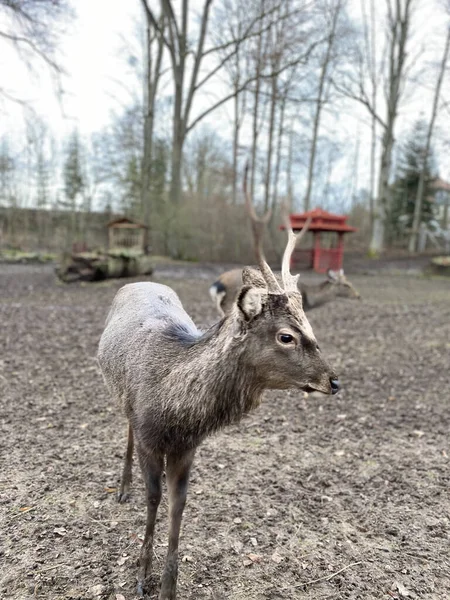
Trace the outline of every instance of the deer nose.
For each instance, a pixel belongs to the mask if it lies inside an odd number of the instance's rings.
[[[341,385],[338,379],[336,379],[330,378],[330,382],[331,390],[332,395],[334,395],[341,389]]]

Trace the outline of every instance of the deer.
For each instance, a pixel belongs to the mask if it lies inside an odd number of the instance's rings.
[[[99,344],[97,356],[104,381],[111,395],[121,403],[128,421],[128,441],[117,500],[122,503],[129,499],[132,477],[132,461],[135,448],[145,484],[147,511],[145,535],[140,553],[137,577],[137,593],[141,597],[149,592],[156,517],[162,494],[162,477],[164,471],[168,496],[169,535],[167,552],[160,582],[159,600],[175,600],[178,574],[178,557],[180,530],[186,500],[190,472],[198,446],[209,436],[226,426],[237,422],[260,405],[264,390],[296,388],[307,392],[313,390],[330,395],[339,392],[341,382],[322,354],[303,309],[301,294],[297,286],[297,277],[290,273],[290,258],[298,238],[290,228],[282,262],[280,282],[275,276],[264,256],[261,239],[266,216],[257,217],[253,207],[247,202],[260,269],[246,268],[242,274],[242,286],[230,312],[205,332],[199,330],[185,310],[178,296],[170,287],[154,282],[137,282],[122,286],[113,300]]]
[[[309,311],[319,306],[334,300],[338,297],[361,300],[361,295],[345,275],[343,269],[336,271],[329,269],[325,280],[317,284],[306,284],[299,280],[298,287],[302,297],[304,311]],[[225,272],[210,286],[209,291],[210,296],[216,307],[218,313],[222,317],[230,311],[237,296],[243,284],[242,278],[243,268],[237,268]]]

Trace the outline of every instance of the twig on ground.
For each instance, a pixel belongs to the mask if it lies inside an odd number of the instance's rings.
[[[295,588],[296,587],[301,587],[309,585],[316,583],[320,581],[325,581],[330,580],[335,577],[335,576],[348,569],[357,565],[362,564],[363,561],[357,561],[359,562],[352,563],[329,575],[317,578],[317,579],[312,580],[302,583],[296,584]]]
[[[46,567],[44,567],[41,569],[31,572],[34,574],[40,574],[57,568],[61,566],[69,566],[65,563],[57,563],[57,564]]]
[[[11,518],[13,519],[23,515],[31,511],[36,509],[36,506],[30,506],[32,507],[27,507],[27,508],[13,515],[12,516]]]

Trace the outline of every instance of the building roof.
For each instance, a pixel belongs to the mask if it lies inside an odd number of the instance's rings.
[[[357,229],[348,225],[346,221],[348,217],[345,215],[339,215],[327,212],[319,208],[302,213],[294,213],[289,216],[292,228],[295,231],[301,230],[304,226],[309,217],[312,219],[308,229],[310,231],[321,231],[350,232],[358,231]],[[283,224],[280,228],[284,229]]]
[[[125,217],[119,217],[107,223],[108,228],[114,227],[112,228],[140,228],[145,229],[148,227],[141,222]]]
[[[438,177],[436,178],[430,182],[430,188],[431,188],[438,191],[445,191],[450,192],[450,183],[445,181]]]

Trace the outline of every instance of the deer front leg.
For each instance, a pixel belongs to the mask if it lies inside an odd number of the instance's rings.
[[[161,587],[159,600],[175,600],[178,570],[178,548],[181,523],[186,500],[190,470],[195,454],[195,449],[181,456],[171,455],[167,455],[166,474],[166,480],[168,489],[169,503],[169,537],[168,550],[164,569],[161,581]]]
[[[132,463],[134,444],[133,432],[130,422],[128,425],[128,434],[127,447],[124,465],[122,475],[120,490],[117,496],[117,500],[119,503],[123,503],[127,501],[129,497],[130,487],[132,479]]]
[[[161,498],[161,479],[164,463],[163,456],[141,451],[138,446],[138,455],[146,487],[147,513],[147,518],[145,536],[140,553],[139,562],[137,591],[138,595],[142,597],[146,590],[151,572],[153,548],[153,542],[155,522],[158,508]]]

